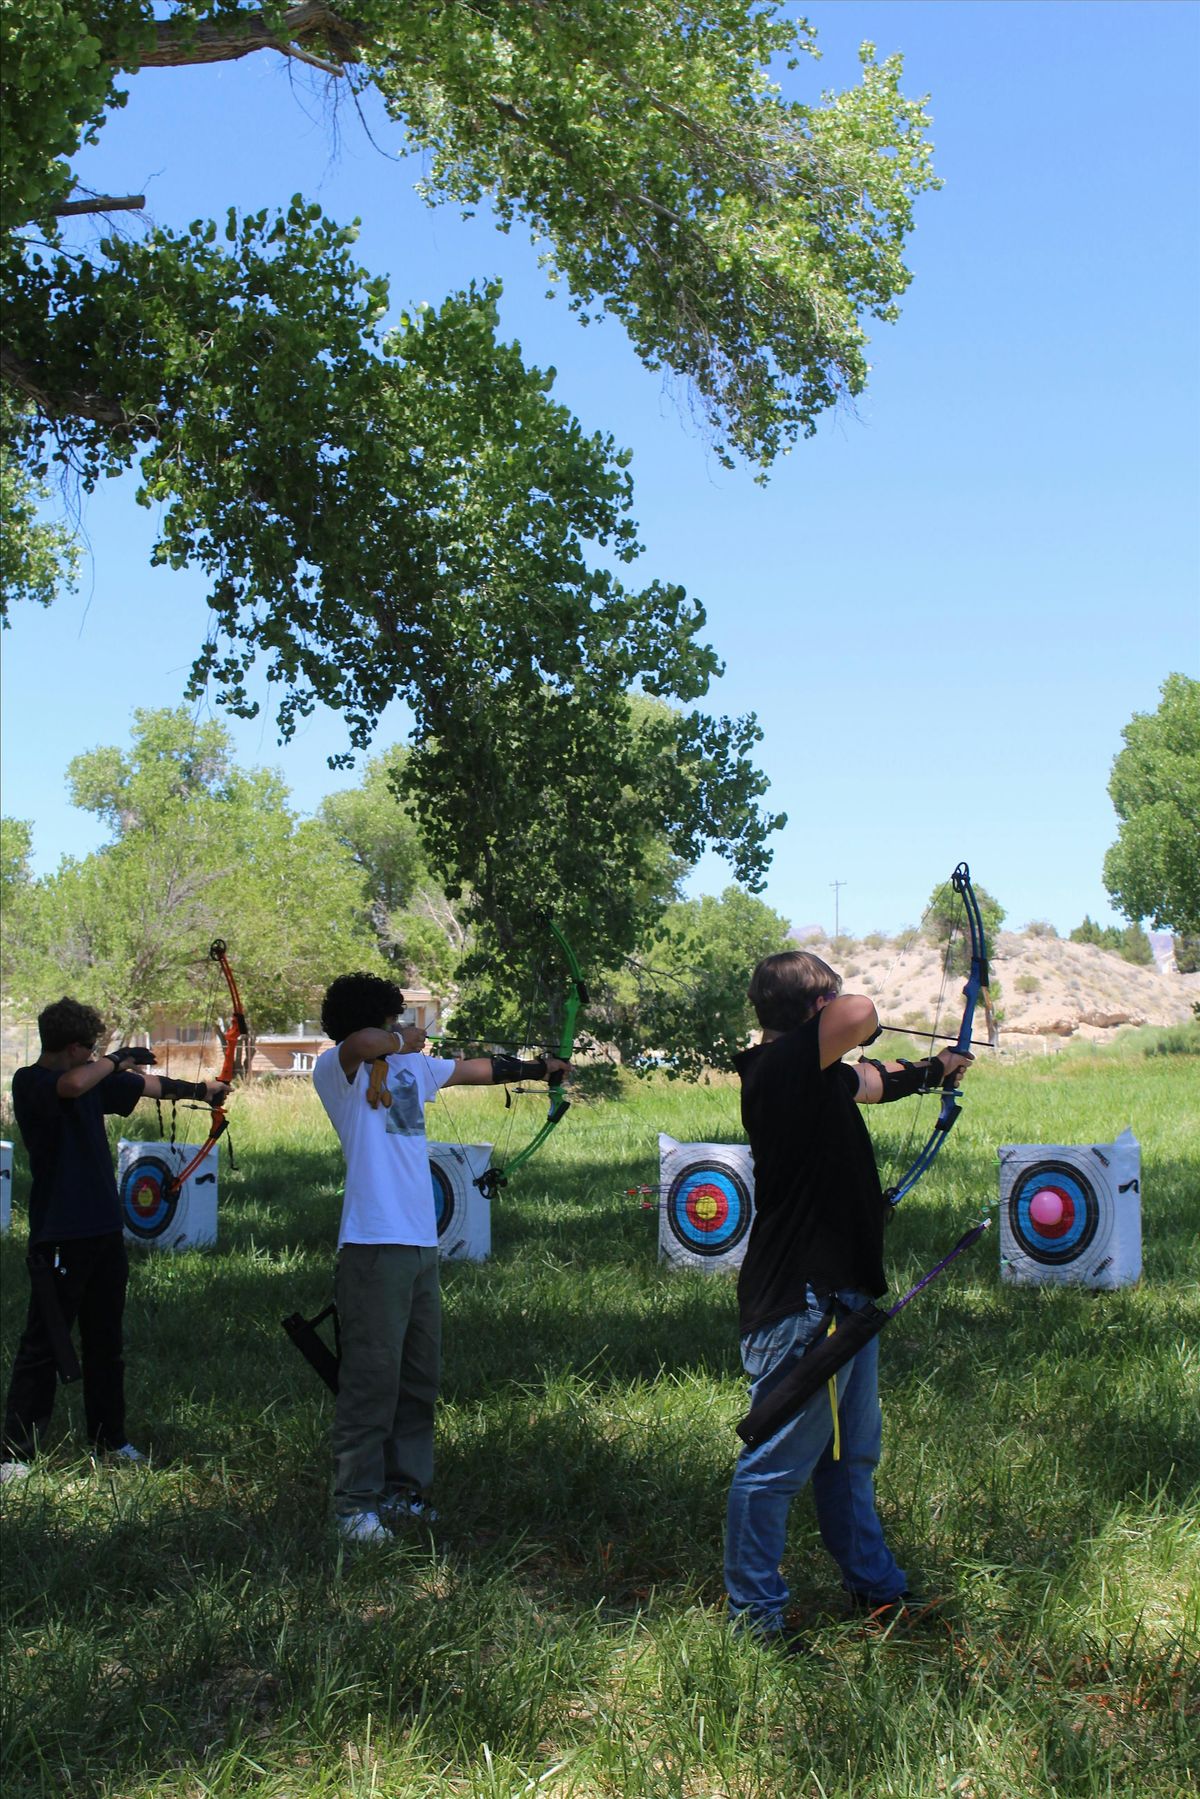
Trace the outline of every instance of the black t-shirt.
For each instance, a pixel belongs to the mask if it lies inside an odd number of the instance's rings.
[[[130,1115],[144,1091],[140,1077],[115,1071],[77,1099],[63,1099],[56,1091],[61,1071],[34,1065],[16,1070],[12,1082],[14,1114],[29,1156],[31,1175],[29,1206],[31,1243],[59,1241],[100,1234],[121,1229],[120,1204],[104,1120],[106,1114]]]
[[[870,1137],[856,1101],[857,1075],[841,1062],[820,1068],[819,1014],[785,1035],[741,1053],[735,1063],[742,1081],[742,1118],[752,1149],[755,1178],[755,1216],[737,1287],[743,1334],[804,1308],[808,1285],[819,1294],[851,1288],[875,1297],[886,1291],[882,1247],[886,1211]]]

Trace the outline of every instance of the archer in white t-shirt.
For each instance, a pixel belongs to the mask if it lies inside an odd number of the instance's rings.
[[[347,1163],[335,1282],[341,1358],[333,1438],[335,1511],[341,1532],[352,1541],[381,1542],[407,1518],[433,1518],[424,1498],[432,1478],[434,1410],[440,1373],[441,1318],[435,1199],[425,1134],[425,1109],[445,1086],[498,1084],[523,1079],[561,1080],[569,1065],[553,1055],[526,1062],[512,1055],[454,1060],[422,1055],[425,1033],[416,1026],[397,1027],[405,996],[394,982],[363,972],[335,979],[322,1002],[322,1027],[336,1045],[316,1059],[313,1083],[339,1137]]]

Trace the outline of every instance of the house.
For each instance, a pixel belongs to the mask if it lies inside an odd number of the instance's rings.
[[[220,1033],[225,1021],[217,1020],[218,1028],[180,1025],[157,1014],[149,1034],[159,1070],[186,1079],[198,1079],[211,1074],[220,1064],[224,1050]],[[249,1072],[256,1076],[302,1076],[311,1073],[316,1057],[332,1044],[317,1021],[306,1020],[285,1031],[253,1034],[253,1054]],[[433,1035],[440,1023],[440,1003],[429,990],[416,988],[406,991],[407,1006],[401,1016],[402,1023],[415,1023]]]

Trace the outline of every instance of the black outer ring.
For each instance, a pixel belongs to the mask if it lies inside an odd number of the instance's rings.
[[[1040,1265],[1051,1267],[1068,1266],[1080,1258],[1095,1239],[1100,1224],[1100,1205],[1094,1186],[1081,1170],[1060,1160],[1037,1163],[1022,1169],[1009,1195],[1008,1206],[1009,1225],[1013,1240],[1022,1253]],[[1083,1234],[1057,1251],[1030,1240],[1021,1228],[1019,1217],[1021,1195],[1034,1180],[1046,1185],[1047,1177],[1062,1179],[1064,1175],[1082,1189],[1085,1205],[1086,1217]]]

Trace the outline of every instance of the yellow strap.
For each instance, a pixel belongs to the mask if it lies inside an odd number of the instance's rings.
[[[385,1058],[378,1058],[371,1063],[369,1080],[366,1096],[367,1103],[372,1109],[376,1109],[382,1104],[385,1108],[391,1106],[392,1096],[386,1084],[387,1076],[387,1064]]]
[[[830,1377],[828,1384],[833,1426],[833,1439],[832,1456],[834,1460],[840,1459],[840,1426],[836,1380],[836,1373]],[[826,1336],[834,1335],[837,1327],[836,1318],[832,1318]]]

